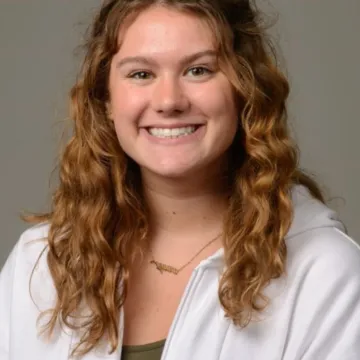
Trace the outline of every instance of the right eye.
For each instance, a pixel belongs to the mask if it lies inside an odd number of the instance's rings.
[[[128,77],[133,79],[140,80],[148,80],[150,78],[151,74],[149,72],[145,71],[137,71],[128,75]]]

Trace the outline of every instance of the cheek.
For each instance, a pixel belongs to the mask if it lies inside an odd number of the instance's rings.
[[[237,122],[237,110],[233,94],[231,89],[226,86],[213,86],[200,93],[196,100],[199,105],[206,114],[211,118],[226,119],[231,122]]]
[[[219,151],[223,151],[230,146],[233,141],[238,128],[238,113],[234,94],[231,86],[226,79],[219,83],[211,89],[208,89],[206,96],[206,107],[207,115],[214,120],[211,123],[212,132],[216,138],[216,143]],[[204,103],[205,105],[205,98]]]
[[[130,134],[133,134],[135,130],[134,123],[135,125],[138,117],[138,113],[139,103],[140,99],[133,96],[129,96],[129,92],[123,87],[118,87],[111,92],[111,107],[115,130],[120,143],[123,146]]]
[[[146,107],[146,97],[141,89],[135,90],[125,86],[118,86],[111,94],[111,105],[115,131],[120,145],[125,152],[131,157],[131,152],[134,145],[134,140],[138,134],[138,126],[145,107]]]
[[[222,116],[227,115],[231,117],[237,116],[237,111],[232,87],[230,83],[224,75],[221,72],[214,80],[206,84],[206,86],[199,91],[193,93],[193,99],[198,105],[202,110],[210,116]]]
[[[146,95],[141,88],[134,88],[128,85],[119,83],[111,89],[111,107],[114,114],[115,119],[120,118],[126,118],[133,121],[141,112],[145,105],[146,99]]]

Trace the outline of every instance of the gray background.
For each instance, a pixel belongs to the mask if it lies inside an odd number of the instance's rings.
[[[56,124],[66,117],[68,91],[74,79],[79,60],[74,51],[81,41],[81,35],[95,7],[100,4],[100,0],[25,0],[0,0],[0,225],[1,229],[0,248],[0,267],[23,230],[28,226],[19,219],[18,215],[21,210],[43,211],[50,200],[49,177],[54,165],[62,126]],[[359,212],[360,192],[359,138],[360,130],[359,112],[360,56],[360,0],[277,0],[267,1],[263,0],[260,5],[272,16],[278,12],[278,20],[271,32],[278,42],[285,62],[292,89],[289,105],[291,125],[302,152],[301,166],[313,173],[332,199],[330,206],[336,209],[346,224],[350,235],[359,242],[360,238]]]

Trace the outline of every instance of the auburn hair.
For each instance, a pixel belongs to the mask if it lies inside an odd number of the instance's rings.
[[[119,341],[119,324],[120,312],[127,295],[130,264],[138,252],[145,248],[149,230],[149,215],[142,195],[139,168],[121,149],[112,122],[108,118],[106,105],[109,99],[108,83],[111,60],[121,45],[119,36],[140,12],[154,5],[161,5],[196,16],[211,24],[219,51],[219,64],[233,85],[239,107],[239,121],[238,132],[228,154],[231,158],[228,183],[230,194],[227,212],[225,216],[223,245],[226,268],[219,284],[219,300],[227,315],[238,326],[244,327],[267,306],[269,301],[264,294],[264,290],[271,280],[284,275],[287,251],[284,239],[291,224],[293,215],[291,189],[294,184],[301,184],[307,187],[313,196],[323,201],[321,192],[315,182],[298,168],[298,151],[289,134],[287,123],[286,102],[290,88],[285,77],[278,68],[273,48],[262,24],[259,10],[248,0],[112,0],[104,2],[94,19],[86,40],[84,62],[70,94],[70,116],[73,121],[73,134],[61,154],[59,165],[59,183],[53,194],[51,209],[43,214],[26,216],[27,222],[49,222],[47,262],[57,292],[56,303],[50,311],[50,316],[43,331],[51,335],[59,321],[82,334],[73,354],[84,354],[90,351],[105,337],[114,352]],[[89,311],[85,318],[78,314],[83,303]]]

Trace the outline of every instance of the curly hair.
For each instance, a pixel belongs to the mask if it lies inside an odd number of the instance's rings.
[[[108,119],[106,105],[109,99],[108,87],[110,64],[120,45],[118,34],[143,10],[153,5],[167,6],[197,16],[210,24],[217,42],[221,68],[233,85],[239,106],[239,121],[238,132],[229,151],[231,162],[229,187],[230,195],[224,226],[223,248],[226,266],[219,285],[219,300],[227,315],[238,326],[244,327],[267,306],[269,301],[263,293],[270,280],[284,275],[287,252],[284,239],[292,221],[291,187],[295,184],[305,185],[315,197],[323,201],[322,194],[315,182],[298,168],[298,151],[289,134],[287,123],[286,101],[289,91],[288,81],[278,68],[272,46],[261,23],[260,11],[247,0],[110,0],[103,3],[92,24],[85,45],[85,56],[81,70],[70,94],[70,113],[74,126],[74,131],[61,156],[59,164],[59,184],[54,191],[51,210],[41,215],[27,216],[29,222],[49,222],[47,262],[57,291],[57,300],[44,329],[51,336],[58,321],[83,334],[73,352],[80,355],[90,352],[105,336],[114,352],[119,340],[119,324],[120,312],[127,295],[130,264],[137,254],[145,248],[149,231],[149,215],[141,190],[139,168],[121,149],[112,122]],[[85,303],[90,312],[85,319],[79,315],[80,306]]]

